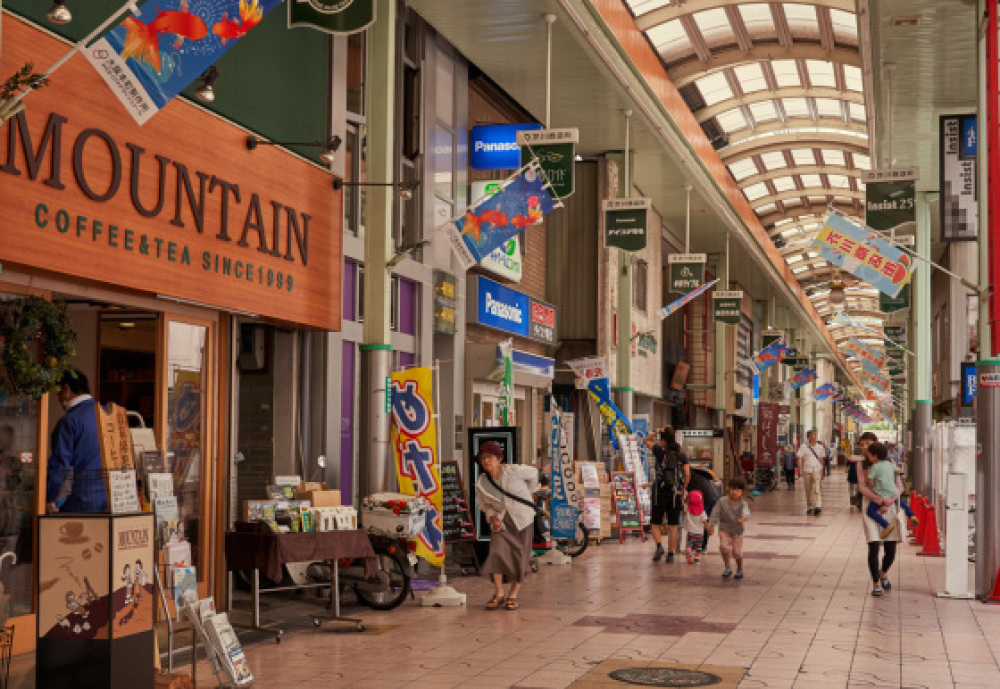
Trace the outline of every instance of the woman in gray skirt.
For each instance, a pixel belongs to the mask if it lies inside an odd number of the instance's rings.
[[[483,472],[476,483],[477,504],[489,521],[492,533],[489,553],[482,571],[493,580],[495,593],[485,608],[494,611],[502,606],[514,611],[519,607],[517,597],[522,582],[530,567],[535,510],[531,496],[539,485],[539,473],[536,468],[524,465],[504,464],[501,459],[503,451],[498,442],[488,441],[482,444],[477,459]],[[503,584],[504,579],[510,582],[509,593],[504,597]]]

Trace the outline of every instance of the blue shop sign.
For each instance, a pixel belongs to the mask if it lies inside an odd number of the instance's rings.
[[[481,276],[476,276],[477,297],[476,302],[476,323],[524,337],[529,337],[530,317],[530,301],[528,296],[499,284]]]
[[[962,389],[961,387],[962,406],[972,406],[974,400],[976,396],[977,390],[976,365],[971,362],[962,362],[961,367]]]
[[[962,131],[961,154],[962,158],[977,156],[977,138],[978,134],[977,127],[977,120],[976,116],[967,116],[962,118],[961,123]]]
[[[516,141],[517,131],[535,130],[542,129],[542,125],[535,123],[518,124],[475,125],[471,130],[469,147],[470,155],[470,167],[485,170],[515,170],[521,168],[520,149]]]

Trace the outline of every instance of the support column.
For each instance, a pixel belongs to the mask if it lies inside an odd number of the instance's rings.
[[[365,302],[364,342],[360,349],[360,464],[359,471],[360,495],[387,489],[390,453],[389,442],[389,416],[386,412],[386,378],[391,371],[390,276],[387,263],[393,252],[393,232],[394,188],[390,186],[367,187],[366,205],[364,298]],[[367,178],[377,183],[396,181],[396,166],[393,152],[394,136],[397,0],[377,0],[377,21],[369,30],[367,43],[368,97],[367,148],[366,152]]]
[[[1000,359],[990,359],[977,361],[977,392],[975,400],[977,428],[976,494],[975,533],[975,593],[980,599],[990,594],[1000,566],[1000,541],[996,538],[1000,531],[1000,426],[995,422],[1000,415],[1000,387],[984,387],[981,380],[984,374],[1000,375]]]
[[[913,278],[912,295],[913,299],[912,310],[914,322],[923,326],[915,328],[914,369],[916,384],[913,426],[914,464],[914,485],[918,493],[926,496],[931,487],[931,455],[929,445],[932,422],[932,397],[931,374],[932,367],[931,332],[931,270],[928,264],[917,265]],[[916,253],[929,258],[931,245],[930,192],[918,192],[916,199]]]
[[[632,285],[631,252],[618,249],[617,324],[617,362],[615,396],[617,405],[626,418],[632,420],[634,392],[631,381],[631,338],[632,316]]]

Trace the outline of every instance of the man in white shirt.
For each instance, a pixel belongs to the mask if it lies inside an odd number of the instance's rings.
[[[819,515],[821,511],[821,504],[822,500],[820,487],[824,469],[823,460],[826,450],[824,446],[818,442],[816,430],[810,430],[807,435],[807,442],[800,445],[797,453],[798,459],[798,466],[804,482],[807,501],[807,515]]]

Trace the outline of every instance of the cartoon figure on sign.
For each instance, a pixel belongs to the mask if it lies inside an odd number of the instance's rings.
[[[135,576],[133,585],[134,597],[137,603],[141,599],[143,590],[146,584],[146,575],[143,569],[141,560],[137,559],[135,562]]]
[[[124,565],[122,580],[126,583],[124,587],[125,593],[125,606],[132,602],[133,596],[133,583],[130,565]]]

